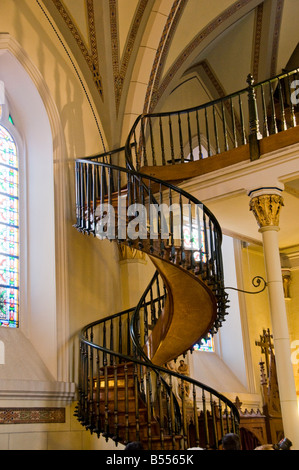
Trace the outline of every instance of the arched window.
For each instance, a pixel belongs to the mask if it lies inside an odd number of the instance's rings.
[[[19,167],[16,143],[12,135],[9,131],[6,125],[8,120],[11,124],[13,122],[9,114],[6,118],[0,103],[1,112],[0,115],[0,325],[6,327],[18,327],[19,317]]]

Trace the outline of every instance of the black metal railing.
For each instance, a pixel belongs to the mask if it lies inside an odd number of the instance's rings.
[[[259,157],[259,139],[296,126],[296,101],[293,94],[298,74],[296,70],[255,85],[250,75],[248,79],[248,87],[226,97],[195,108],[174,112],[138,116],[124,147],[98,155],[76,161],[76,229],[99,238],[110,238],[180,267],[204,281],[214,294],[217,304],[217,315],[209,331],[215,335],[224,320],[228,302],[224,287],[221,248],[222,236],[220,226],[211,212],[198,200],[178,187],[141,173],[140,168],[144,166],[176,164],[212,156],[249,143],[252,160]],[[85,327],[80,336],[79,400],[77,414],[79,421],[90,431],[124,443],[139,439],[150,449],[184,449],[190,446],[201,446],[207,448],[218,448],[218,442],[226,432],[238,432],[239,416],[237,408],[225,397],[207,386],[167,368],[152,364],[145,351],[148,339],[163,311],[167,291],[157,271],[136,307],[102,319]],[[164,204],[168,209],[175,206],[178,212],[160,210]],[[128,230],[132,222],[132,230],[128,236]],[[188,239],[183,232],[187,227]],[[150,209],[159,207],[157,212]]]
[[[222,234],[218,221],[205,205],[188,193],[173,185],[128,169],[92,160],[83,160],[76,160],[76,207],[77,221],[75,226],[78,230],[102,238],[107,238],[115,240],[119,243],[125,243],[147,253],[170,262],[188,270],[208,283],[217,299],[217,317],[210,331],[212,335],[216,333],[224,320],[226,315],[227,299],[223,284],[223,269],[221,248]],[[136,223],[133,223],[139,213],[139,232],[135,231]],[[189,239],[184,237],[187,230]]]
[[[154,326],[162,310],[167,292],[158,272],[156,272],[136,308],[128,310],[93,323],[83,329],[80,336],[79,399],[76,415],[81,423],[91,432],[124,444],[131,441],[141,441],[145,449],[186,449],[191,446],[217,449],[221,438],[226,432],[239,432],[239,414],[234,404],[218,392],[195,380],[163,367],[156,366],[151,363],[142,349],[143,340]]]
[[[171,165],[190,162],[222,153],[239,147],[248,143],[252,160],[259,158],[259,149],[258,142],[262,137],[266,137],[297,125],[296,114],[298,110],[296,92],[299,68],[259,83],[255,85],[251,74],[247,78],[247,87],[239,91],[196,107],[170,112],[143,114],[137,117],[126,142],[126,151],[129,167],[138,170],[143,167]]]

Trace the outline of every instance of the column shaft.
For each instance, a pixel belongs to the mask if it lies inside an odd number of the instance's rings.
[[[278,383],[281,406],[283,424],[285,437],[288,437],[292,441],[293,445],[292,449],[299,450],[299,414],[291,355],[287,316],[285,303],[281,270],[278,235],[279,227],[279,213],[283,203],[280,190],[268,194],[265,187],[264,189],[256,191],[257,194],[251,199],[250,208],[254,213],[262,234],[263,240],[264,255],[272,328],[276,362]]]

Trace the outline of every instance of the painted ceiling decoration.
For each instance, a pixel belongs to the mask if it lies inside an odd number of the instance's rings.
[[[284,0],[278,0],[277,3],[276,13],[275,20],[275,24],[273,38],[272,54],[271,65],[270,75],[272,76],[276,75],[277,60],[280,32],[282,17],[283,10],[284,4]]]
[[[117,0],[109,0],[110,14],[111,43],[112,53],[112,59],[114,82],[114,84],[116,111],[118,112],[124,82],[129,62],[133,49],[135,41],[143,14],[147,5],[147,0],[140,0],[131,26],[126,45],[121,60],[120,58],[118,29],[117,12]]]
[[[61,0],[52,0],[53,3],[62,17],[77,43],[84,58],[92,74],[94,82],[98,91],[103,99],[103,92],[102,81],[100,73],[96,34],[96,29],[94,13],[94,4],[93,0],[84,0],[87,17],[88,29],[88,36],[90,47],[88,47],[73,19],[67,8]]]
[[[193,40],[180,54],[160,84],[162,69],[167,57],[168,49],[175,31],[176,24],[179,18],[179,14],[171,27],[165,46],[161,52],[161,57],[158,71],[156,74],[155,80],[152,86],[152,94],[151,101],[148,112],[153,112],[158,102],[175,75],[185,62],[192,52],[197,49],[202,41],[207,38],[210,34],[227,20],[234,14],[252,1],[253,0],[239,0],[219,15],[201,31],[197,35]]]
[[[168,47],[175,30],[175,28],[182,14],[184,8],[186,4],[187,0],[174,0],[173,4],[167,19],[159,44],[154,61],[151,72],[147,89],[144,106],[143,113],[150,113],[154,109],[157,102],[157,89],[160,78],[160,74],[163,68],[163,65],[166,58]]]
[[[258,74],[260,57],[261,41],[262,27],[263,19],[264,7],[263,3],[260,3],[256,9],[256,20],[255,24],[254,41],[253,55],[252,74],[254,78],[255,82],[259,81],[258,80]]]

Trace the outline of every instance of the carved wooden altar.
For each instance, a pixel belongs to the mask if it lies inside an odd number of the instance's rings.
[[[240,413],[240,430],[243,450],[249,450],[253,449],[259,445],[268,443],[275,444],[280,441],[280,439],[284,437],[279,394],[275,359],[274,348],[271,340],[273,338],[268,328],[260,336],[260,341],[256,341],[256,345],[261,347],[261,352],[264,356],[264,361],[260,360],[260,375],[261,390],[263,403],[262,410],[251,410],[250,412],[246,409],[242,411],[242,404],[236,397],[236,404]]]

